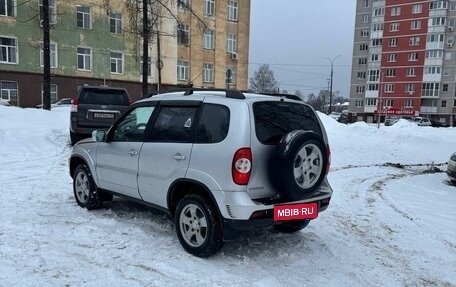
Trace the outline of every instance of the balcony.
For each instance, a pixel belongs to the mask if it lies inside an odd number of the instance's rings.
[[[433,113],[437,113],[437,107],[429,106],[421,106],[420,111],[422,113],[429,113],[427,114]]]

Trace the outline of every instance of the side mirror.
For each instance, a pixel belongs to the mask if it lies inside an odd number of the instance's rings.
[[[106,139],[106,134],[107,134],[105,130],[96,130],[92,132],[92,139],[97,142],[104,142]]]

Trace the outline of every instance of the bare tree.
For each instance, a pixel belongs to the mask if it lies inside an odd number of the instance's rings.
[[[187,1],[177,0],[132,0],[125,2],[129,16],[128,32],[138,36],[142,41],[141,55],[142,59],[142,97],[148,96],[148,80],[149,50],[149,45],[156,40],[157,48],[157,65],[159,66],[158,73],[158,86],[161,86],[161,72],[162,64],[160,52],[160,37],[181,37],[184,35],[178,33],[174,34],[160,30],[161,21],[165,19],[174,21],[177,27],[181,22],[172,9],[176,4],[186,10],[193,20],[197,22],[201,31],[207,30],[207,26],[203,20],[192,10]]]
[[[250,80],[250,89],[254,91],[254,92],[265,93],[272,93],[277,92],[278,88],[278,83],[275,79],[274,74],[274,72],[270,69],[268,64],[264,64],[259,67],[257,71],[255,71],[254,75]]]
[[[50,88],[51,75],[50,74],[50,27],[49,0],[42,0],[42,8],[40,12],[42,21],[43,33],[43,60],[44,64],[43,71],[43,93],[42,104],[43,109],[49,110],[51,109]]]

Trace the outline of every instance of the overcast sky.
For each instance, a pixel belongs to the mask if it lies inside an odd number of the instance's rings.
[[[341,57],[334,61],[334,71],[333,92],[340,91],[340,96],[349,97],[350,78],[356,4],[356,0],[251,0],[250,60],[249,73],[251,77],[260,64],[267,63],[272,68],[281,90],[285,89],[292,93],[299,88],[306,95],[312,92],[318,94],[319,90],[328,88],[328,81],[330,73],[330,62],[327,58]]]

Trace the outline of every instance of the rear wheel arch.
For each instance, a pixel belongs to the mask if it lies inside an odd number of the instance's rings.
[[[200,182],[188,179],[178,179],[172,183],[169,189],[167,197],[167,203],[168,209],[171,215],[174,216],[178,204],[180,200],[184,197],[189,194],[196,194],[201,196],[205,200],[211,201],[216,208],[219,216],[221,214],[215,198],[210,191],[205,185]]]

